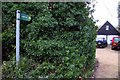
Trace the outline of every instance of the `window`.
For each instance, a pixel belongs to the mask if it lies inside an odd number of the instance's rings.
[[[114,38],[114,42],[119,42],[120,40],[120,38]]]
[[[106,30],[109,30],[109,25],[106,25]]]

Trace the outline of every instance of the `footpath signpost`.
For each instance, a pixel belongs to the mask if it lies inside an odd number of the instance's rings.
[[[20,15],[20,20],[26,21],[30,21],[31,19],[31,17],[26,14],[22,13]]]
[[[17,10],[16,13],[16,65],[20,64],[19,63],[20,57],[20,20],[26,21],[30,21],[31,19],[31,17],[26,14],[20,12],[20,10]]]
[[[19,51],[20,51],[19,47],[20,41],[20,36],[19,38],[20,34],[20,11],[18,9],[16,12],[16,65],[18,65],[20,56],[19,55]]]

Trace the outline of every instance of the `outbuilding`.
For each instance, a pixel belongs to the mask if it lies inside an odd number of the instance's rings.
[[[102,27],[97,31],[97,38],[105,38],[106,39],[108,44],[110,44],[113,37],[115,37],[119,35],[120,35],[120,34],[112,24],[108,21],[107,21],[102,25],[104,26],[100,26]]]

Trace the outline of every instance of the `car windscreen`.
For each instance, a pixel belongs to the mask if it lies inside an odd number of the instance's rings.
[[[103,41],[103,38],[97,38],[96,41]]]
[[[119,42],[120,40],[120,38],[114,38],[114,42]]]

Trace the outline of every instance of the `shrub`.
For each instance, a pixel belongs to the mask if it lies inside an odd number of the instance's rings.
[[[29,77],[29,78],[33,77],[38,78],[40,77],[45,78],[45,77],[52,78],[79,78],[80,76],[84,78],[89,77],[90,77],[93,70],[94,65],[95,61],[95,49],[96,27],[94,22],[92,18],[87,16],[91,13],[87,5],[86,7],[86,3],[81,2],[79,3],[19,3],[22,5],[18,6],[14,2],[12,9],[15,8],[15,9],[19,8],[22,9],[22,7],[28,4],[30,5],[26,8],[29,8],[34,10],[29,12],[34,17],[31,23],[29,24],[22,23],[21,25],[22,27],[21,32],[21,55],[24,56],[21,60],[21,61],[18,68],[16,66],[15,68],[15,63],[11,64],[6,64],[10,62],[5,62],[3,69],[3,75],[9,75],[5,77],[13,77],[15,76],[19,78],[24,77]],[[34,13],[37,11],[39,13]],[[7,39],[5,38],[4,42]],[[35,66],[31,65],[35,64]],[[10,71],[14,70],[13,71],[13,72]],[[7,73],[10,72],[9,74]]]

